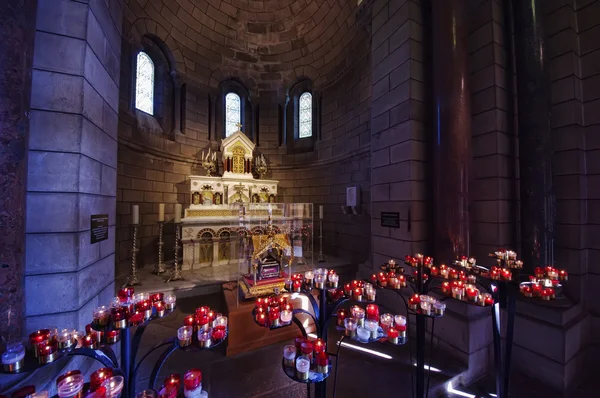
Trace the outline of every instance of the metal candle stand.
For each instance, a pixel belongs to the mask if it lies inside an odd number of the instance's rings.
[[[132,265],[131,274],[129,275],[125,284],[123,287],[139,285],[140,283],[139,278],[137,272],[137,252],[140,250],[137,246],[137,236],[139,224],[130,224],[133,229],[133,240],[131,252]]]
[[[318,262],[325,262],[324,256],[323,253],[323,221],[321,218],[319,221],[320,232],[319,235],[320,248],[318,256]]]
[[[169,282],[181,280],[185,280],[184,279],[181,273],[181,269],[179,263],[179,249],[181,248],[180,243],[180,231],[182,223],[178,222],[174,223],[175,227],[175,234],[174,257],[174,267],[173,274],[169,278],[164,281]]]
[[[164,247],[163,235],[164,221],[158,221],[159,229],[158,252],[158,262],[153,274],[158,275],[160,275],[166,272],[163,260],[163,245]]]

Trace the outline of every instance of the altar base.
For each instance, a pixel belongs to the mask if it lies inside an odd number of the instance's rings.
[[[225,301],[227,306],[229,334],[227,344],[226,355],[231,356],[287,340],[292,340],[300,334],[296,325],[273,330],[258,326],[254,321],[252,311],[255,305],[254,300],[242,301],[237,304],[238,284],[234,282],[222,284]],[[308,310],[310,305],[306,297],[301,296],[288,301],[296,308],[300,308]],[[307,325],[306,329],[307,333],[311,333],[315,331],[315,326],[310,317],[306,316],[300,315],[300,319]]]

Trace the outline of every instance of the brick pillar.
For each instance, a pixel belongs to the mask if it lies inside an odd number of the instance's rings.
[[[37,0],[3,0],[0,4],[0,33],[2,40],[0,47],[0,189],[2,193],[0,197],[0,272],[0,337],[21,337],[24,324],[24,291],[23,286],[25,270],[24,260],[25,230],[25,199],[27,168],[27,148],[30,120],[31,69],[35,31],[35,13]]]
[[[432,4],[432,40],[434,128],[432,136],[434,175],[434,256],[438,263],[449,262],[458,256],[470,254],[469,235],[469,200],[468,189],[471,176],[471,119],[469,82],[467,0],[434,0]]]
[[[93,308],[101,303],[105,304],[114,295],[117,138],[122,15],[122,1],[91,0],[87,2],[68,0],[38,0],[35,47],[33,66],[27,197],[26,254],[26,309],[28,330],[50,325],[81,329],[88,321]],[[109,239],[99,243],[91,244],[90,215],[107,214],[109,218]]]

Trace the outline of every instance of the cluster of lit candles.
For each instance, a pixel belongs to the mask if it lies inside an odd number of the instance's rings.
[[[101,368],[91,374],[90,379],[89,388],[85,390],[85,382],[80,370],[72,370],[59,376],[56,381],[57,396],[60,398],[118,398],[120,395],[124,386],[124,378],[119,375],[113,375],[113,368]],[[36,392],[35,386],[26,386],[13,393],[13,397],[44,398],[48,398],[49,394],[47,390]]]
[[[97,330],[102,330],[106,328],[125,329],[131,326],[135,326],[149,320],[154,317],[160,318],[174,310],[176,305],[176,296],[173,294],[166,294],[161,292],[155,293],[142,293],[134,294],[133,286],[119,289],[118,296],[112,299],[109,306],[100,306],[93,311],[93,318],[92,327]]]
[[[178,329],[177,333],[178,345],[182,348],[189,346],[195,341],[201,348],[208,348],[215,344],[224,340],[227,335],[227,331],[228,321],[227,317],[214,311],[209,306],[203,306],[196,309],[194,314],[186,316],[184,320],[184,326]]]
[[[183,393],[186,398],[208,398],[208,393],[202,389],[202,372],[198,369],[189,369],[184,375],[182,379],[180,374],[171,374],[166,377],[163,384],[159,390],[158,397],[163,398],[175,398],[179,396],[179,393],[182,387],[182,380],[183,382]],[[149,395],[147,390],[142,397],[153,396],[157,396],[150,393]],[[142,393],[137,395],[140,397]]]
[[[432,316],[432,315],[439,316],[443,316],[446,308],[446,304],[442,302],[431,296],[422,294],[415,294],[409,298],[408,305],[409,309],[418,313],[425,315]],[[464,284],[463,282],[457,281],[456,283]],[[444,282],[445,285],[449,282]]]
[[[393,344],[402,344],[406,343],[406,317],[402,315],[395,315],[388,313],[380,314],[379,307],[375,304],[368,304],[365,309],[357,305],[350,307],[350,309],[339,309],[337,312],[337,326],[344,328],[346,337],[360,341],[364,343],[376,340],[386,339]]]
[[[519,269],[523,268],[523,262],[517,259],[517,253],[513,251],[502,249],[498,249],[500,250],[490,253],[489,252],[489,257],[496,259],[498,263],[502,265],[501,269],[502,268],[508,268]]]
[[[326,344],[322,339],[318,338],[314,340],[310,340],[300,336],[295,339],[295,345],[286,345],[283,350],[283,362],[285,367],[291,369],[295,369],[296,378],[300,380],[309,380],[311,368],[316,373],[326,375],[329,371],[329,356],[326,350]]]
[[[378,284],[383,287],[389,287],[393,289],[399,289],[403,288],[407,286],[407,281],[406,277],[403,273],[403,268],[392,268],[387,272],[380,272],[371,276],[371,282],[374,284]],[[390,263],[394,261],[391,259]]]
[[[353,281],[344,285],[343,290],[344,296],[348,297],[355,301],[362,302],[371,302],[375,301],[376,297],[376,289],[372,283],[366,282],[358,280],[353,280]]]
[[[520,285],[520,291],[525,297],[532,298],[538,298],[544,300],[552,300],[556,298],[556,293],[555,288],[560,285],[560,281],[564,281],[568,280],[568,273],[564,270],[559,270],[553,267],[549,266],[547,267],[536,267],[535,269],[534,276],[530,276],[530,282],[525,282]]]
[[[276,296],[273,296],[256,299],[254,312],[255,322],[259,325],[265,327],[275,328],[288,325],[292,322],[293,314],[293,306],[288,301],[286,296],[280,295]]]
[[[451,296],[454,299],[482,306],[490,306],[495,303],[491,294],[482,292],[472,283],[466,283],[460,280],[449,281],[444,281],[440,287],[442,293],[447,296]],[[433,308],[433,309],[435,313],[435,308]]]
[[[324,268],[320,268],[313,270],[309,270],[304,273],[296,273],[291,275],[290,278],[286,278],[284,282],[285,288],[288,292],[301,292],[302,290],[309,291],[315,288],[319,289],[332,288],[337,288],[339,283],[339,276],[335,270],[328,270]]]

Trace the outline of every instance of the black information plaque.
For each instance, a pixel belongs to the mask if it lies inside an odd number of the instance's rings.
[[[91,244],[97,243],[108,239],[109,219],[107,214],[100,214],[98,215],[91,215]]]
[[[381,212],[381,226],[384,227],[395,228],[399,228],[400,226],[399,213],[397,212]]]

